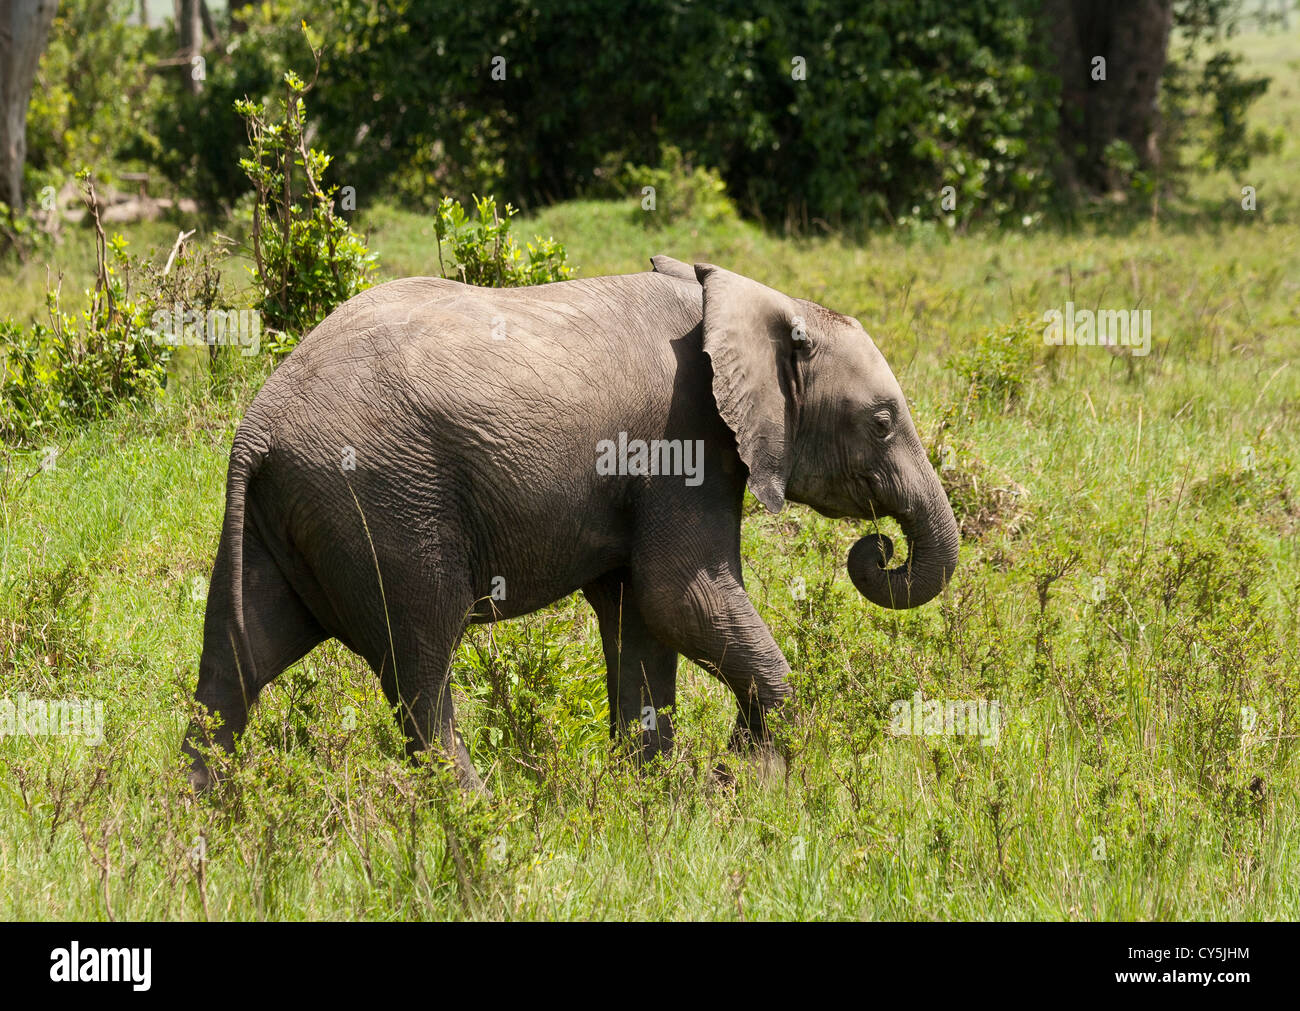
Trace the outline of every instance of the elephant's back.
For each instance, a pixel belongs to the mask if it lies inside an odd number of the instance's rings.
[[[340,447],[421,453],[429,463],[476,458],[547,461],[552,468],[590,467],[592,438],[617,438],[618,431],[656,431],[671,408],[678,357],[673,342],[692,333],[698,341],[700,291],[674,279],[648,272],[512,289],[480,288],[438,278],[407,278],[374,287],[348,301],[314,329],[268,379],[241,424],[242,437],[305,463],[338,458]]]
[[[663,275],[647,272],[508,289],[479,288],[440,278],[416,277],[388,282],[356,295],[319,324],[274,372],[257,398],[266,416],[316,406],[336,410],[352,405],[441,405],[453,410],[499,409],[506,400],[559,400],[575,408],[612,397],[624,402],[630,390],[642,397],[659,387],[667,393],[675,360],[671,342],[698,329],[701,312],[699,291]]]
[[[285,363],[334,358],[336,352],[355,352],[357,340],[368,341],[382,334],[391,346],[406,340],[425,340],[431,353],[443,346],[476,345],[486,338],[503,344],[519,338],[538,344],[598,349],[601,345],[634,354],[639,336],[658,342],[669,332],[678,337],[698,325],[702,317],[702,289],[654,272],[580,279],[518,288],[483,288],[437,277],[413,277],[387,282],[358,294],[331,313],[299,345]]]

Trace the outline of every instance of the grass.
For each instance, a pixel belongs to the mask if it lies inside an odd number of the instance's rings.
[[[796,757],[783,778],[744,768],[734,789],[714,787],[707,773],[723,755],[733,707],[722,687],[683,663],[678,752],[658,776],[638,777],[607,750],[603,670],[594,619],[581,598],[466,636],[454,669],[468,743],[494,797],[463,798],[434,771],[407,765],[374,675],[336,643],[321,648],[267,689],[220,799],[196,804],[184,788],[177,754],[201,651],[202,591],[217,544],[227,452],[235,425],[267,370],[257,363],[229,391],[183,390],[146,409],[55,436],[57,465],[40,470],[40,449],[0,448],[0,675],[5,695],[105,701],[105,744],[42,736],[0,739],[0,919],[417,919],[478,918],[1293,919],[1299,914],[1300,492],[1294,457],[1300,438],[1300,231],[1297,227],[1300,61],[1274,37],[1246,36],[1240,44],[1276,79],[1255,118],[1284,142],[1252,168],[1261,207],[1242,212],[1239,180],[1207,175],[1192,196],[1203,211],[1135,224],[951,237],[923,230],[849,244],[833,237],[783,241],[744,223],[647,230],[629,206],[581,201],[552,208],[518,227],[561,238],[584,276],[644,269],[652,252],[718,263],[861,318],[896,370],[966,530],[960,569],[942,600],[912,613],[875,610],[853,592],[842,563],[862,525],[826,520],[797,505],[774,517],[751,507],[743,542],[749,591],[794,667],[800,718],[783,731]],[[1145,359],[1041,344],[1041,314],[1065,304],[1153,310],[1154,348]],[[920,691],[926,700],[998,700],[1005,718],[995,745],[970,737],[891,734],[891,704]],[[382,207],[365,220],[387,276],[437,272],[430,220]],[[0,312],[36,312],[43,269],[0,283]],[[70,245],[55,256],[72,279],[90,276]],[[135,245],[170,244],[159,225]]]

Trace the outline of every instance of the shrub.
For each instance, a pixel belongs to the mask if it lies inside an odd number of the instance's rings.
[[[58,286],[46,292],[50,324],[34,323],[28,334],[13,320],[0,321],[0,356],[4,357],[0,383],[0,438],[25,440],[61,421],[87,421],[101,416],[119,402],[138,404],[152,397],[162,385],[168,350],[155,346],[145,326],[150,307],[131,298],[118,272],[101,260],[101,276],[110,278],[106,286],[97,286],[90,307],[77,316],[63,313]],[[117,267],[126,265],[125,241],[115,235],[108,246]]]
[[[51,244],[51,235],[38,215],[32,212],[30,207],[22,211],[16,211],[0,200],[0,258],[11,258],[25,263],[39,250]]]
[[[630,192],[636,194],[638,204],[634,214],[637,221],[650,227],[682,220],[692,220],[710,224],[736,217],[735,208],[727,194],[725,184],[718,171],[690,162],[676,146],[664,145],[658,164],[654,166],[625,163],[616,176],[620,194]],[[654,203],[647,203],[652,196]]]
[[[500,192],[526,208],[572,197],[596,185],[612,151],[620,164],[653,165],[666,142],[680,145],[717,170],[741,211],[777,225],[850,228],[919,219],[952,229],[980,219],[1024,226],[1055,207],[1056,168],[1081,155],[1060,145],[1057,126],[1079,110],[1061,105],[1060,69],[1048,56],[1054,25],[1044,23],[1041,2],[991,0],[959,5],[893,0],[864,5],[847,0],[791,5],[764,0],[748,3],[642,5],[630,32],[627,5],[565,0],[542,5],[503,0],[471,4],[418,0],[377,6],[367,0],[270,0],[239,8],[243,30],[209,52],[203,95],[187,94],[175,73],[148,87],[126,81],[152,111],[151,135],[127,122],[119,130],[209,205],[233,205],[246,186],[225,155],[239,140],[228,102],[270,94],[301,42],[291,27],[305,14],[319,31],[321,88],[312,102],[321,147],[337,152],[343,177],[368,199],[384,194],[431,210],[443,194],[468,202],[471,193]],[[1238,58],[1218,45],[1232,23],[1233,0],[1179,0],[1173,9],[1175,33],[1161,88],[1159,176],[1123,177],[1138,197],[1185,176],[1198,152],[1203,163],[1238,171],[1263,141],[1246,133],[1244,114],[1266,83],[1242,73]],[[1089,158],[1100,161],[1114,131],[1104,131]],[[126,0],[79,0],[79,9]],[[99,86],[98,95],[118,95],[122,88]],[[38,133],[57,117],[40,114]],[[159,36],[148,43],[162,56]]]
[[[496,626],[491,633],[473,631],[462,645],[457,658],[468,668],[461,688],[479,708],[480,719],[467,744],[472,754],[488,763],[508,759],[540,779],[552,771],[550,764],[602,747],[608,740],[608,714],[603,664],[598,656],[583,651],[579,644],[553,641],[554,626],[527,621],[507,626]]]
[[[285,91],[279,120],[269,119],[264,103],[243,99],[235,104],[247,127],[251,155],[239,161],[254,187],[251,234],[256,301],[267,329],[279,333],[270,345],[275,352],[286,352],[334,308],[367,287],[376,256],[333,209],[338,186],[323,186],[322,180],[332,158],[306,143],[304,94],[311,89],[292,70],[284,74]]]
[[[917,204],[932,205],[946,182],[959,188],[956,216],[1015,219],[1044,205],[1051,183],[1051,147],[1036,142],[1055,131],[1055,83],[1036,67],[1038,40],[1022,0],[995,0],[973,5],[917,4],[896,0],[863,8],[847,0],[811,5],[725,3],[709,10],[692,3],[638,8],[633,32],[625,5],[566,0],[544,5],[495,0],[472,5],[413,0],[378,18],[363,0],[312,1],[309,14],[323,41],[321,95],[313,101],[323,145],[339,152],[346,179],[369,197],[394,188],[416,202],[443,193],[466,202],[472,191],[506,193],[524,207],[566,199],[592,187],[610,151],[632,164],[655,164],[664,143],[676,143],[718,170],[741,209],[777,224],[888,222]],[[358,143],[356,110],[366,109],[365,142]],[[270,57],[280,58],[280,46],[260,41]]]
[[[993,531],[1002,531],[1012,538],[1018,536],[1032,517],[1025,487],[999,471],[982,458],[969,440],[956,440],[948,431],[942,431],[938,439],[931,443],[928,453],[930,461],[939,474],[963,539],[980,540]]]
[[[1244,76],[1239,72],[1245,58],[1227,49],[1227,41],[1237,29],[1231,0],[1183,0],[1174,6],[1175,39],[1171,41],[1160,90],[1161,131],[1159,136],[1160,158],[1164,176],[1175,184],[1175,189],[1185,188],[1189,173],[1222,170],[1241,173],[1248,167],[1253,155],[1267,151],[1271,142],[1260,130],[1249,135],[1246,126],[1248,108],[1269,88],[1269,77]],[[1260,4],[1258,15],[1264,25],[1273,20]]]
[[[504,218],[498,214],[494,196],[480,198],[476,196],[474,201],[477,218],[470,218],[461,203],[446,196],[438,207],[435,230],[439,245],[439,259],[442,276],[471,284],[493,287],[508,287],[534,285],[569,279],[574,270],[566,265],[567,253],[564,246],[551,238],[535,237],[534,242],[526,242],[527,260],[510,232],[510,220],[518,211],[506,203]],[[449,245],[453,263],[450,273],[442,258],[442,245],[445,241]]]
[[[201,314],[214,307],[218,299],[220,275],[216,265],[221,253],[208,250],[186,252],[183,234],[164,265],[128,253],[126,240],[117,234],[107,238],[100,223],[98,199],[89,172],[81,173],[96,233],[97,277],[88,308],[75,316],[62,311],[61,284],[48,289],[46,299],[49,323],[34,322],[29,331],[13,320],[0,320],[0,439],[28,441],[57,424],[87,421],[103,416],[119,403],[141,404],[152,398],[166,383],[166,369],[173,352],[172,343],[152,327],[162,309],[170,316],[178,306]]]
[[[1000,402],[1004,410],[1019,398],[1029,378],[1034,364],[1035,348],[1042,340],[1041,329],[1036,329],[1036,324],[1026,319],[1002,326],[982,335],[971,349],[951,355],[947,363],[968,385],[968,402]]]
[[[245,122],[233,112],[236,101],[247,98],[265,101],[280,91],[284,74],[298,60],[311,57],[311,50],[300,28],[301,6],[280,0],[241,5],[237,15],[244,29],[232,32],[226,45],[205,50],[205,77],[199,94],[184,88],[179,69],[159,75],[166,94],[152,109],[153,129],[160,141],[156,162],[166,176],[207,209],[222,211],[235,207],[240,197],[250,193],[250,182],[238,161],[230,156],[248,141]],[[176,46],[174,28],[166,41],[169,56]]]
[[[127,20],[139,5],[132,0],[64,0],[58,7],[27,112],[27,169],[29,193],[49,184],[59,188],[76,166],[89,165],[101,171],[152,162],[163,154],[153,120],[175,115],[176,109],[165,100],[166,85],[153,66],[155,60],[171,53],[175,41],[165,29],[155,32]]]

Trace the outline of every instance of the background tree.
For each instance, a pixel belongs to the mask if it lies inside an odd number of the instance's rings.
[[[0,0],[0,200],[14,210],[21,209],[23,172],[26,156],[26,133],[27,111],[35,74],[57,9],[57,0]]]
[[[176,0],[176,17],[179,46],[179,57],[182,61],[183,84],[191,94],[198,94],[202,86],[202,76],[195,71],[195,62],[200,59],[204,32],[204,21],[201,0]]]
[[[1179,186],[1188,167],[1185,149],[1193,139],[1201,150],[1201,167],[1244,169],[1255,143],[1245,134],[1246,110],[1267,88],[1268,78],[1241,75],[1241,57],[1218,44],[1233,33],[1247,13],[1241,0],[1042,0],[1040,34],[1051,42],[1051,71],[1061,82],[1059,129],[1061,180],[1069,190],[1095,194],[1126,187],[1135,169],[1148,175],[1152,191]],[[1251,12],[1263,25],[1283,23],[1287,11],[1263,6]]]
[[[1089,197],[1116,190],[1142,200],[1182,194],[1195,171],[1243,168],[1268,139],[1246,132],[1246,111],[1268,82],[1242,73],[1240,56],[1220,41],[1257,8],[1235,0],[811,0],[688,0],[664,6],[605,0],[287,0],[230,4],[230,17],[205,28],[202,0],[175,0],[177,23],[151,30],[128,22],[137,0],[63,0],[28,113],[28,180],[66,177],[77,165],[104,159],[154,171],[212,211],[236,208],[250,185],[228,154],[246,142],[233,103],[277,94],[285,71],[308,67],[312,48],[321,49],[320,80],[308,128],[337,158],[331,170],[362,203],[384,198],[432,211],[442,200],[490,193],[526,209],[579,196],[628,197],[646,184],[623,171],[628,164],[661,173],[670,148],[683,166],[717,171],[740,212],[778,228],[846,231],[930,221],[956,230],[978,221],[1022,226],[1096,202]],[[217,27],[231,35],[231,45],[212,45]],[[309,46],[299,26],[304,20],[319,43]],[[140,68],[171,68],[144,80]]]
[[[1144,167],[1155,168],[1159,162],[1157,97],[1166,62],[1169,38],[1173,20],[1173,0],[1044,0],[1045,30],[1052,41],[1056,72],[1061,81],[1061,108],[1059,134],[1067,182],[1096,192],[1116,186],[1105,157],[1108,146],[1116,139],[1127,143]]]

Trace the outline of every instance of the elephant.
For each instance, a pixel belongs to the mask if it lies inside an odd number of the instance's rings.
[[[205,755],[232,748],[262,687],[321,642],[333,637],[369,662],[401,722],[408,755],[430,750],[453,768],[461,787],[483,789],[452,710],[451,658],[467,625],[523,616],[581,589],[597,616],[606,667],[611,732],[646,760],[671,749],[679,654],[721,680],[735,695],[738,711],[730,746],[743,753],[772,746],[771,718],[792,696],[788,663],[745,591],[739,538],[745,488],[774,513],[789,499],[833,518],[896,518],[909,544],[907,563],[890,567],[894,545],[878,532],[859,538],[847,554],[848,575],[861,596],[884,608],[916,607],[940,594],[956,568],[960,540],[952,509],[886,360],[858,321],[719,267],[655,256],[650,271],[516,288],[480,288],[441,278],[417,277],[383,283],[351,298],[315,327],[268,378],[236,431],[229,460],[224,519],[207,599],[194,719],[184,739],[191,786],[200,793],[216,781]]]

